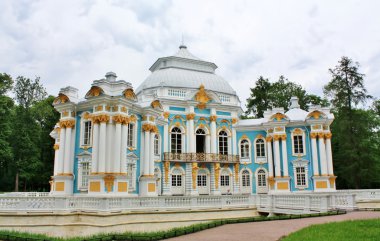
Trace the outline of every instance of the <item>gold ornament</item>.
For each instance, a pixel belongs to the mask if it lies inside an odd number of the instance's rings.
[[[168,118],[170,114],[169,112],[164,112],[163,115],[164,118],[167,119],[168,119]]]
[[[61,120],[60,123],[61,128],[73,128],[75,125],[75,120]]]
[[[207,106],[206,105],[211,99],[207,94],[204,88],[204,86],[205,85],[201,84],[198,91],[195,96],[195,100],[199,102],[199,104],[197,105],[199,109],[203,109]]]
[[[217,116],[215,115],[211,115],[210,117],[210,121],[213,122],[215,122],[217,120]]]
[[[110,116],[105,114],[100,114],[102,115],[96,115],[92,117],[92,119],[94,123],[105,123],[109,122],[110,118]]]
[[[165,183],[168,183],[169,177],[168,179],[169,173],[170,163],[169,161],[165,161],[164,164],[165,178]]]
[[[124,89],[123,95],[126,99],[131,100],[135,100],[136,98],[136,96],[132,88],[130,88],[125,90]]]
[[[68,97],[64,94],[60,93],[59,94],[54,100],[53,103],[54,105],[59,104],[63,104],[70,101]]]
[[[162,109],[162,106],[159,100],[156,100],[151,103],[151,107],[155,109],[158,108],[158,109]]]
[[[214,164],[215,176],[215,188],[218,189],[219,187],[219,183],[220,169],[221,169],[220,167],[220,163],[216,163]]]
[[[97,86],[92,86],[90,90],[89,90],[85,96],[85,98],[91,97],[95,97],[99,96],[105,92],[99,87]]]
[[[273,136],[267,136],[266,139],[267,142],[271,142],[273,138],[271,137]]]
[[[311,138],[313,139],[317,138],[318,134],[319,133],[313,132],[311,132],[310,135]]]
[[[326,139],[331,139],[332,135],[332,133],[330,132],[328,133],[326,133],[325,136]]]
[[[232,124],[236,124],[238,121],[238,119],[236,118],[232,118]]]
[[[53,148],[54,150],[58,150],[59,148],[59,144],[54,144]]]
[[[195,113],[190,113],[186,115],[186,119],[189,120],[193,120],[195,117]]]
[[[193,163],[192,164],[192,185],[193,189],[196,189],[196,185],[197,171],[199,169],[197,163],[195,162]]]
[[[108,193],[113,191],[112,190],[112,189],[114,185],[114,181],[115,177],[112,175],[106,175],[104,178],[105,186]]]

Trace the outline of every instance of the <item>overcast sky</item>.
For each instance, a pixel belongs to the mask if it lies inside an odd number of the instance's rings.
[[[360,71],[366,75],[365,84],[370,94],[380,98],[380,1],[375,0],[347,1],[310,1],[306,0],[292,1],[220,1],[195,0],[187,1],[161,1],[157,0],[135,1],[100,1],[56,0],[36,1],[0,0],[0,72],[6,72],[14,77],[21,75],[32,78],[39,75],[49,94],[57,95],[60,88],[70,85],[78,88],[81,98],[85,94],[93,80],[102,78],[107,71],[114,71],[122,79],[131,82],[135,89],[150,73],[148,69],[158,58],[176,53],[181,41],[182,34],[189,51],[199,58],[213,62],[218,66],[217,73],[222,76],[235,88],[244,106],[250,91],[248,87],[253,87],[260,74],[275,82],[281,74],[290,80],[300,84],[310,93],[322,95],[322,87],[331,79],[327,69],[334,67],[343,54],[360,63]]]

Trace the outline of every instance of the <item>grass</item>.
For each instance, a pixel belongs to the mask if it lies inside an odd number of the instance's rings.
[[[295,232],[284,238],[280,241],[317,241],[321,240],[336,241],[355,241],[359,240],[364,241],[369,241],[380,240],[380,219],[370,219],[368,220],[356,220],[313,225]]]
[[[0,230],[0,240],[23,241],[79,241],[83,240],[90,241],[96,241],[127,240],[140,241],[149,240],[149,241],[165,239],[184,235],[227,224],[239,223],[254,222],[300,218],[324,216],[331,215],[344,214],[346,211],[332,211],[334,212],[312,214],[292,215],[284,215],[269,217],[260,216],[244,218],[217,220],[209,222],[196,224],[189,226],[170,229],[172,230],[144,233],[129,232],[114,234],[99,234],[88,237],[76,237],[67,239],[50,237],[45,235]]]

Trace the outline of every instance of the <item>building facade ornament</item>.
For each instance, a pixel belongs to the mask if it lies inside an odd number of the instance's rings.
[[[186,119],[189,120],[193,120],[195,117],[195,113],[190,113],[186,115]]]
[[[211,115],[210,118],[211,123],[212,122],[216,122],[217,118],[217,116],[215,115]]]

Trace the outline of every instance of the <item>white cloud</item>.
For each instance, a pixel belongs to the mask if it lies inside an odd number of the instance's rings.
[[[322,88],[329,80],[328,68],[334,67],[342,55],[346,55],[361,63],[361,71],[366,74],[366,85],[372,95],[380,97],[380,47],[379,14],[380,4],[376,1],[345,1],[344,5],[337,1],[182,1],[49,1],[9,1],[0,1],[0,57],[0,72],[31,77],[40,76],[49,93],[55,95],[60,87],[71,85],[78,87],[82,97],[88,89],[92,80],[101,78],[106,72],[111,70],[117,73],[120,78],[131,82],[135,88],[149,75],[148,69],[158,57],[167,56],[175,53],[181,40],[181,34],[185,35],[185,43],[193,54],[203,59],[214,62],[219,66],[218,73],[230,82],[238,92],[243,104],[249,93],[247,86],[253,87],[257,78],[262,75],[275,81],[281,74],[305,87],[310,92],[322,95]]]

